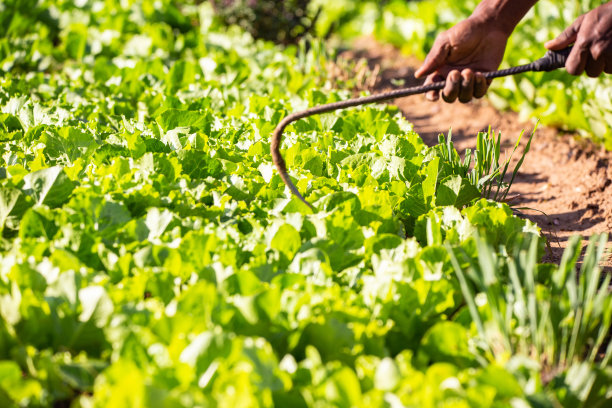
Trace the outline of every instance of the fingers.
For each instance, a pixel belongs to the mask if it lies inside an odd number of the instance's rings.
[[[466,69],[462,71],[461,76],[462,77],[461,86],[459,93],[459,101],[463,103],[467,103],[472,99],[474,92],[474,72],[470,69]]]
[[[428,85],[434,82],[439,82],[445,80],[443,76],[437,73],[433,73],[427,77],[425,83],[424,81],[424,85]],[[439,91],[430,91],[426,93],[426,98],[430,101],[437,101],[439,98]]]
[[[445,87],[442,91],[442,97],[445,102],[451,103],[458,99],[460,102],[465,103],[469,102],[473,97],[480,98],[486,93],[489,84],[485,78],[481,73],[476,73],[471,69],[468,68],[461,71],[455,70],[451,71],[447,77]]]
[[[590,77],[598,77],[603,72],[609,73],[612,69],[609,59],[602,55],[596,59],[590,49],[579,43],[576,43],[566,62],[565,68],[567,72],[573,75],[580,75],[584,72]]]
[[[584,72],[591,77],[597,77],[603,72],[609,73],[612,69],[609,53],[612,48],[611,44],[596,35],[598,31],[595,26],[599,22],[591,17],[595,10],[580,17],[556,38],[550,41],[545,44],[546,48],[553,50],[558,50],[574,44],[565,65],[567,72],[573,75],[580,75]]]
[[[606,73],[612,73],[612,41],[608,40],[600,41],[602,40],[592,43],[590,48],[591,56],[596,64],[600,64],[604,67],[597,74],[596,72],[599,67],[595,68],[587,62],[587,67],[585,68],[587,75],[591,76],[593,75],[598,76],[602,71]]]
[[[606,54],[602,52],[595,52],[593,46],[589,47],[581,44],[579,40],[574,46],[566,62],[565,68],[567,72],[573,75],[580,75],[584,72],[590,77],[598,77],[603,72],[612,73],[612,56]]]
[[[418,78],[432,73],[439,67],[443,65],[446,61],[450,53],[450,47],[443,33],[435,42],[432,48],[428,54],[423,64],[415,73],[415,77]]]
[[[604,58],[605,62],[604,72],[608,74],[612,74],[612,54],[611,54]]]
[[[556,38],[545,43],[545,47],[550,50],[559,50],[567,47],[576,41],[577,37],[583,18],[582,15],[571,25],[567,28]]]
[[[442,97],[444,101],[450,103],[454,102],[457,98],[459,94],[461,86],[461,73],[457,70],[452,70],[448,75],[446,81],[445,87],[442,92]]]
[[[607,54],[612,53],[612,41],[608,40],[609,41],[603,40],[595,41],[591,44],[590,51],[592,56],[594,60],[599,60]]]
[[[578,41],[573,47],[567,60],[565,65],[566,71],[572,75],[579,75],[584,72],[589,55],[589,51],[584,43]]]
[[[594,78],[599,76],[604,70],[606,64],[603,58],[598,60],[589,57],[586,62],[585,67],[585,71],[588,76]]]
[[[486,93],[490,84],[490,81],[487,81],[484,76],[480,73],[476,73],[475,76],[474,93],[474,97],[477,98],[482,98]]]

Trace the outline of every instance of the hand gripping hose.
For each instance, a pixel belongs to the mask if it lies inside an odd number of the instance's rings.
[[[361,105],[379,102],[412,95],[425,93],[429,91],[443,89],[445,85],[445,80],[425,85],[405,88],[368,96],[320,105],[301,111],[293,113],[283,118],[274,130],[271,141],[271,153],[273,162],[286,186],[303,202],[313,210],[313,206],[304,199],[287,174],[286,164],[279,150],[283,132],[286,126],[295,121],[310,116]],[[483,73],[485,79],[492,79],[532,71],[551,71],[563,67],[571,51],[571,47],[558,51],[549,51],[541,58],[531,63],[506,69]]]

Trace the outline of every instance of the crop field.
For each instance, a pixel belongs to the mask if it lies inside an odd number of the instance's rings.
[[[578,132],[585,138],[604,144],[607,151],[612,149],[612,80],[608,74],[593,79],[586,76],[572,76],[560,69],[552,73],[531,73],[495,81],[487,97],[498,109],[512,109],[519,112],[523,118],[536,117],[543,123]],[[407,53],[424,58],[439,33],[470,15],[479,2],[474,0],[455,1],[451,0],[408,1],[402,0],[377,1],[369,0],[339,0],[332,2],[313,0],[326,10],[316,24],[319,33],[325,33],[335,26],[345,38],[350,38],[366,34],[374,36],[384,42],[393,44]],[[607,2],[603,0],[564,1],[562,8],[557,1],[540,0],[527,15],[509,39],[502,68],[531,62],[542,56],[544,42],[556,37],[581,14]]]
[[[292,178],[314,211],[290,194],[272,164],[269,138],[277,123],[290,112],[351,97],[350,91],[330,81],[327,69],[332,53],[324,41],[313,39],[284,47],[254,39],[242,29],[220,25],[209,2],[126,0],[8,0],[0,4],[0,133],[0,407],[513,407],[607,407],[612,403],[610,276],[598,268],[608,236],[593,236],[580,263],[580,239],[571,239],[560,265],[540,263],[546,244],[537,225],[519,217],[504,201],[513,171],[501,155],[496,133],[481,133],[471,155],[459,156],[449,136],[428,148],[395,106],[371,105],[303,119],[287,128],[282,150]]]

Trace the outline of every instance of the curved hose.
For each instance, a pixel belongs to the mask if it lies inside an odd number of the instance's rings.
[[[271,154],[273,162],[283,181],[290,191],[309,207],[314,210],[311,204],[306,201],[292,181],[287,173],[286,164],[280,152],[280,145],[284,128],[295,121],[310,116],[361,105],[385,101],[393,99],[427,92],[433,90],[440,90],[444,88],[445,80],[426,85],[404,88],[383,93],[320,105],[301,111],[295,112],[283,118],[273,132],[271,140]],[[564,66],[571,49],[569,47],[560,51],[549,51],[541,58],[529,64],[509,68],[501,70],[483,73],[485,79],[490,79],[532,71],[551,71]]]

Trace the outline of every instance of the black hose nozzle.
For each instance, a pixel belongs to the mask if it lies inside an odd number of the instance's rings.
[[[557,51],[547,51],[545,55],[541,58],[533,62],[533,71],[551,71],[560,68],[564,67],[568,57],[572,49],[571,45],[570,47]]]

